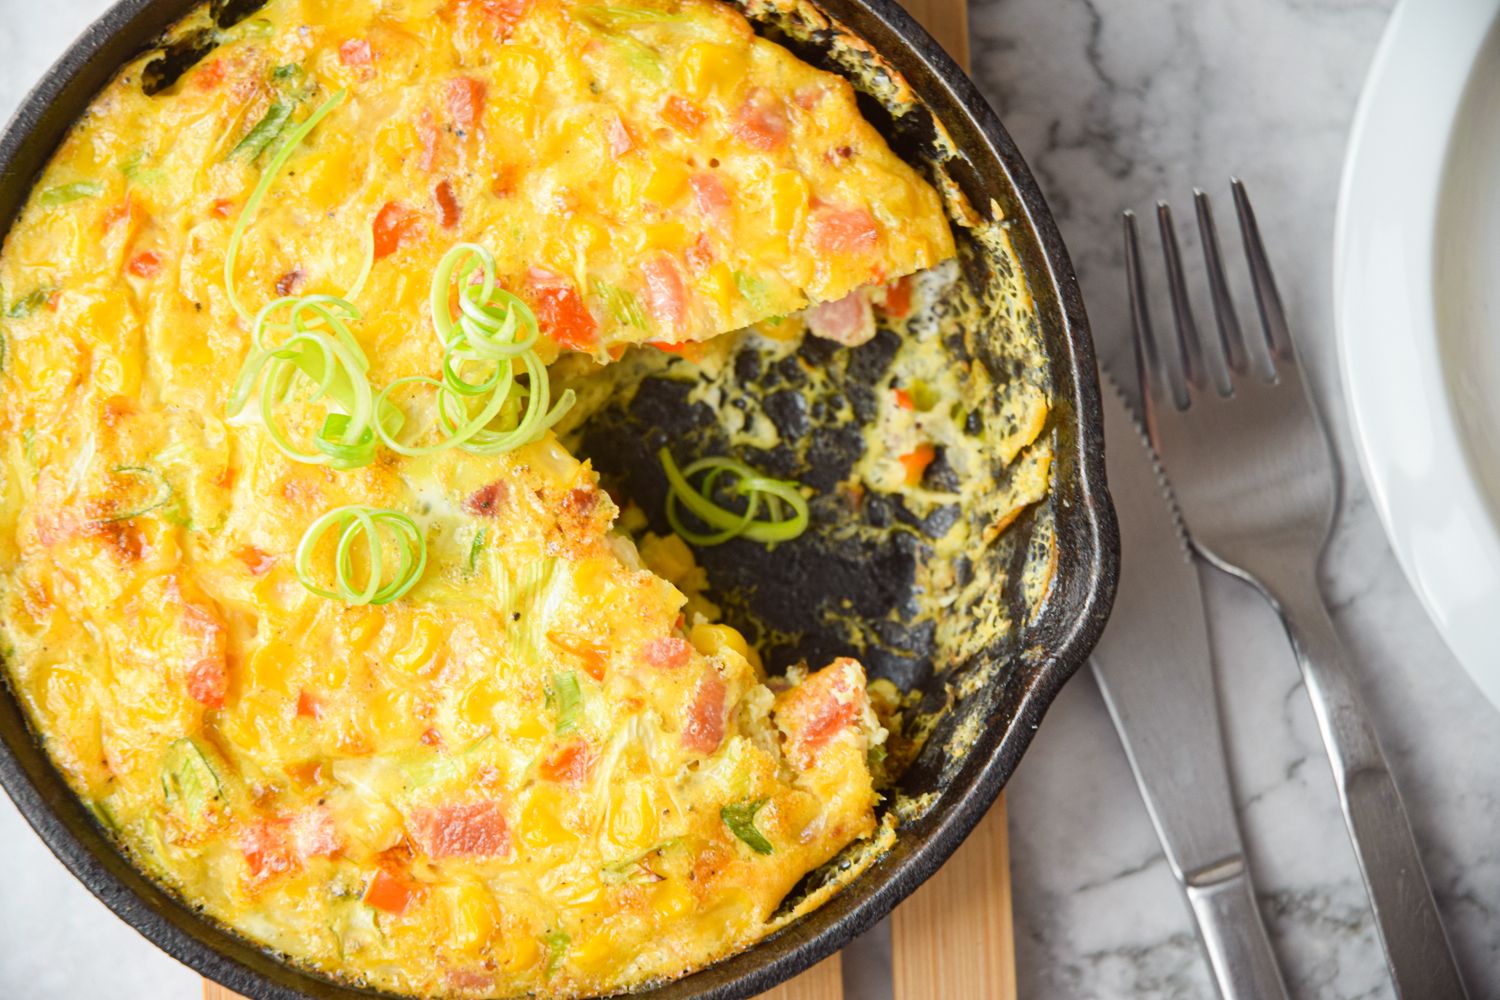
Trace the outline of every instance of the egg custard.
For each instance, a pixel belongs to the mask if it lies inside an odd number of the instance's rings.
[[[614,530],[617,504],[550,432],[572,396],[550,396],[545,366],[567,351],[608,362],[633,344],[679,345],[815,306],[808,324],[848,343],[862,338],[879,284],[950,258],[954,247],[937,194],[859,116],[849,84],[755,35],[741,14],[713,0],[338,0],[277,0],[199,9],[103,89],[46,168],[0,253],[0,650],[9,682],[69,782],[139,866],[243,936],[334,978],[424,997],[587,996],[678,976],[754,943],[796,882],[877,827],[868,757],[885,737],[854,659],[770,680],[740,634],[700,614]],[[785,482],[757,481],[770,506],[766,539],[786,537],[799,497]]]

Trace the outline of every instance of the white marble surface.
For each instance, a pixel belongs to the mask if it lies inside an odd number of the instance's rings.
[[[1259,0],[1238,4],[1175,0],[973,0],[974,73],[1028,157],[1051,201],[1078,266],[1104,361],[1126,360],[1118,211],[1169,196],[1186,212],[1194,183],[1221,193],[1231,172],[1250,184],[1299,334],[1339,436],[1351,478],[1325,580],[1416,826],[1439,899],[1475,998],[1500,996],[1500,714],[1482,701],[1424,617],[1388,550],[1348,449],[1332,353],[1329,258],[1337,179],[1349,117],[1389,5],[1383,0]],[[1028,998],[1193,997],[1212,995],[1192,932],[1092,680],[1081,676],[1060,697],[1009,789],[1021,995]],[[1264,910],[1297,997],[1364,998],[1390,994],[1310,711],[1278,625],[1255,597],[1216,577],[1209,582],[1233,774]],[[5,799],[0,797],[0,850],[9,873],[0,895],[0,996],[44,1000],[97,995],[123,1000],[195,997],[196,979],[110,915],[54,861]],[[6,115],[31,83],[105,0],[0,1],[0,115]],[[870,941],[850,955],[851,997],[873,997],[878,950]]]

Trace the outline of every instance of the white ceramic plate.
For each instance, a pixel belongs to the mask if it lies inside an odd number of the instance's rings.
[[[1489,699],[1500,707],[1500,0],[1401,0],[1380,45],[1356,115],[1344,170],[1335,239],[1335,314],[1344,387],[1362,465],[1381,518],[1407,576],[1451,649]]]

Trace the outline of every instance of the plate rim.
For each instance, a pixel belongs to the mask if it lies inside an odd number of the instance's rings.
[[[1493,615],[1493,597],[1500,593],[1500,531],[1478,486],[1449,399],[1438,338],[1433,267],[1442,187],[1453,126],[1462,109],[1475,63],[1500,12],[1500,0],[1456,0],[1436,19],[1416,0],[1399,0],[1391,15],[1363,85],[1348,140],[1340,181],[1333,254],[1335,337],[1341,383],[1355,449],[1372,501],[1403,573],[1450,650],[1489,701],[1500,709],[1500,661],[1492,655],[1500,640],[1500,617]],[[1459,564],[1434,545],[1444,527],[1473,530]],[[1426,462],[1414,462],[1394,446],[1416,421],[1425,430]],[[1372,332],[1384,329],[1388,344],[1409,349],[1400,359],[1367,349]],[[1415,101],[1412,79],[1419,74],[1425,115],[1401,116],[1399,110]],[[1442,483],[1444,502],[1432,503],[1434,471]],[[1383,293],[1407,291],[1397,310]],[[1475,591],[1489,595],[1491,608],[1480,612]],[[1391,190],[1399,191],[1403,211],[1392,212]]]

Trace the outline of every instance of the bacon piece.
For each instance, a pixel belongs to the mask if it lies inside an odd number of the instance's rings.
[[[306,276],[305,272],[299,267],[295,267],[279,277],[275,284],[275,289],[279,296],[290,296],[300,287]]]
[[[508,501],[509,495],[509,486],[504,480],[497,480],[479,488],[465,500],[463,506],[465,511],[476,516],[495,517]]]
[[[814,765],[818,755],[838,734],[854,725],[861,717],[868,702],[863,683],[864,672],[856,660],[840,657],[827,667],[809,676],[798,686],[780,696],[774,712],[777,725],[787,737],[786,750],[788,759],[801,771]]]
[[[591,351],[596,344],[598,337],[598,324],[574,286],[561,276],[541,268],[532,267],[527,276],[533,299],[531,303],[541,331],[563,348],[580,351]]]
[[[726,219],[732,202],[727,188],[719,175],[710,171],[691,175],[690,181],[699,211],[707,218],[721,222]]]
[[[251,884],[258,885],[278,875],[291,871],[297,866],[297,859],[288,835],[288,822],[278,818],[259,818],[240,828],[234,839],[235,846],[242,854],[249,870]]]
[[[335,825],[331,811],[322,805],[303,810],[293,816],[290,822],[291,841],[297,855],[304,860],[314,857],[329,857],[343,849],[343,841]]]
[[[458,76],[448,81],[445,90],[450,117],[459,128],[465,130],[471,130],[480,118],[486,88],[484,82],[469,76]]]
[[[503,41],[509,38],[515,27],[524,17],[530,6],[530,0],[451,0],[444,11],[445,16],[462,20],[472,25],[486,28],[496,40]]]
[[[649,665],[661,669],[676,669],[685,665],[690,659],[693,648],[687,640],[677,636],[654,638],[646,642],[640,649],[641,658]]]
[[[682,329],[687,313],[687,292],[679,268],[670,257],[662,253],[643,264],[642,271],[646,285],[646,302],[653,316],[665,329],[672,331]]]
[[[805,310],[803,316],[810,332],[815,335],[849,347],[861,345],[872,339],[876,332],[873,312],[867,289],[861,288],[838,300],[817,304]]]
[[[873,216],[865,208],[841,208],[827,205],[814,208],[808,220],[808,231],[810,240],[814,248],[821,251],[848,253],[873,249],[878,242],[878,230]]]
[[[431,172],[434,167],[438,150],[440,134],[430,111],[424,109],[417,121],[416,130],[419,143],[421,147],[421,154],[418,160],[419,167],[425,172]]]
[[[491,799],[473,802],[414,809],[408,824],[414,841],[421,850],[432,858],[463,856],[490,856],[507,853],[509,846],[509,836],[506,822],[500,804]]]
[[[338,51],[340,62],[345,65],[356,68],[367,68],[372,66],[373,60],[373,54],[371,46],[368,40],[351,38],[340,44]]]
[[[223,708],[228,688],[227,631],[219,615],[207,606],[184,600],[183,631],[196,641],[195,656],[187,668],[185,678],[188,695],[209,709]],[[174,579],[173,586],[180,597],[182,591]]]
[[[723,741],[725,730],[725,711],[726,687],[717,674],[710,670],[700,682],[695,697],[680,735],[681,742],[687,749],[706,754],[714,752]]]
[[[790,129],[790,122],[785,105],[777,95],[763,87],[755,87],[737,112],[731,130],[735,137],[753,148],[766,152],[773,151],[786,143]]]
[[[617,114],[610,121],[607,127],[606,135],[611,153],[616,158],[620,157],[631,151],[635,145],[634,139],[629,128]]]

